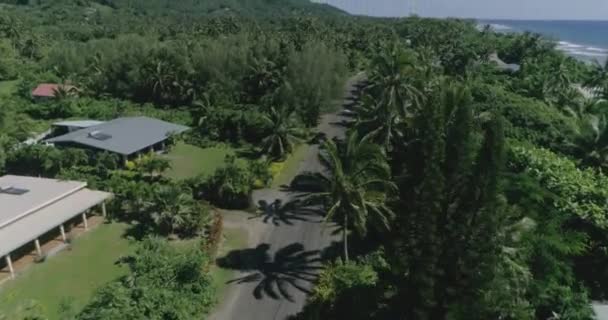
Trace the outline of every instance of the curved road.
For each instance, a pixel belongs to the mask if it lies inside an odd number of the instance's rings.
[[[242,213],[226,213],[226,222],[250,231],[250,248],[231,252],[217,261],[221,267],[237,270],[235,279],[231,280],[226,296],[210,319],[215,320],[284,320],[302,310],[306,300],[307,293],[312,287],[315,276],[320,267],[321,251],[331,246],[333,241],[337,241],[336,227],[323,224],[321,216],[309,208],[297,208],[297,195],[281,190],[266,189],[253,192],[253,201],[265,208],[262,215],[254,217],[248,217]],[[317,130],[329,138],[340,138],[344,136],[345,128],[341,123],[347,119],[339,113],[323,115]],[[318,160],[318,145],[310,147],[307,155],[301,163],[297,173],[321,171],[322,167]],[[352,94],[356,89],[356,85],[365,78],[362,73],[348,80],[343,105],[352,104]]]

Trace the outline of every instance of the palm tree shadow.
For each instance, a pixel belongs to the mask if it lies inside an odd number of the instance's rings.
[[[322,212],[316,207],[307,205],[306,203],[297,197],[292,200],[284,203],[281,199],[276,199],[272,202],[270,202],[263,200],[258,201],[257,216],[252,219],[261,217],[264,223],[271,223],[277,226],[282,224],[289,225],[293,225],[294,221],[311,221],[312,218],[321,216]]]
[[[236,284],[257,283],[252,293],[256,299],[262,299],[265,295],[275,300],[284,299],[293,302],[292,289],[307,293],[311,293],[306,285],[316,280],[317,273],[321,268],[320,252],[317,250],[305,251],[303,245],[299,243],[294,243],[284,247],[275,252],[272,258],[269,252],[270,245],[263,243],[252,249],[235,250],[230,252],[224,257],[217,259],[217,264],[222,268],[236,270],[250,273],[242,277],[231,280],[227,282]]]

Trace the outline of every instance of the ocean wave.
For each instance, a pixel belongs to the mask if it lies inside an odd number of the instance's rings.
[[[586,46],[575,44],[570,42],[564,41],[559,41],[558,43],[558,47],[569,48],[583,48]]]
[[[606,57],[607,55],[606,53],[592,52],[580,50],[569,50],[565,52],[572,55],[574,55],[588,57]]]
[[[585,49],[586,51],[599,52],[604,53],[608,53],[608,49],[603,48],[591,47],[586,47]]]
[[[557,41],[556,49],[560,50],[569,55],[578,57],[590,59],[597,58],[604,58],[608,57],[608,49],[578,44],[566,41]]]
[[[501,24],[493,24],[495,23],[489,25],[493,29],[497,31],[501,31],[512,30],[513,28],[509,26]]]

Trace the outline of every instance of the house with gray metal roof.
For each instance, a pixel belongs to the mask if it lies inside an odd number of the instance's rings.
[[[70,132],[102,124],[104,123],[104,121],[90,120],[70,120],[66,121],[62,121],[53,123],[52,126],[54,128],[63,128],[66,132]]]
[[[156,150],[164,148],[164,142],[173,134],[179,134],[188,130],[188,127],[159,120],[147,117],[125,117],[94,125],[59,136],[44,140],[48,143],[60,146],[65,146],[86,148],[119,154],[125,158],[129,158],[140,153]]]
[[[111,197],[110,193],[86,189],[86,182],[72,181],[66,181],[51,179],[21,176],[8,175],[0,177],[0,256],[4,256],[6,265],[12,278],[14,274],[11,257],[11,253],[33,241],[38,255],[43,256],[39,239],[44,235],[58,228],[64,241],[67,241],[64,227],[64,223],[82,214],[83,224],[87,229],[87,218],[86,213],[95,206],[101,206],[101,212],[105,217],[106,211],[104,202]]]

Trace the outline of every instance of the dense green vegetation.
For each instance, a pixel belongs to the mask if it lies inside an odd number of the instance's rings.
[[[75,319],[189,319],[207,314],[213,304],[213,287],[208,274],[220,219],[211,206],[247,209],[253,188],[271,185],[270,161],[282,161],[312,137],[321,113],[333,110],[346,77],[364,70],[367,80],[356,93],[346,140],[321,142],[320,160],[326,170],[323,174],[303,174],[289,187],[306,189],[301,204],[324,208],[326,221],[336,221],[342,227],[340,249],[326,254],[326,265],[299,319],[591,319],[590,301],[608,298],[606,265],[608,129],[605,101],[585,98],[576,85],[597,86],[601,98],[608,96],[606,67],[586,65],[557,51],[552,43],[532,34],[501,34],[477,29],[474,21],[421,19],[376,19],[348,16],[336,10],[302,1],[204,1],[51,0],[41,1],[3,1],[0,36],[0,172],[87,180],[92,187],[112,191],[116,196],[109,209],[113,219],[128,222],[140,247],[132,257],[120,260],[129,267],[129,273],[100,290],[83,310],[75,310]],[[210,168],[180,162],[179,157],[204,158],[180,141],[167,157],[151,156],[123,165],[113,155],[37,145],[23,146],[18,143],[46,129],[52,120],[72,118],[108,119],[133,114],[148,115],[192,126],[192,131],[174,140],[183,140],[193,148],[212,148],[220,144],[238,150]],[[30,90],[39,82],[69,83],[79,87],[78,95],[59,93],[56,99],[40,102],[31,101]],[[184,252],[150,236],[201,240],[201,246]],[[517,72],[502,72],[488,59],[492,53],[522,68]]]

